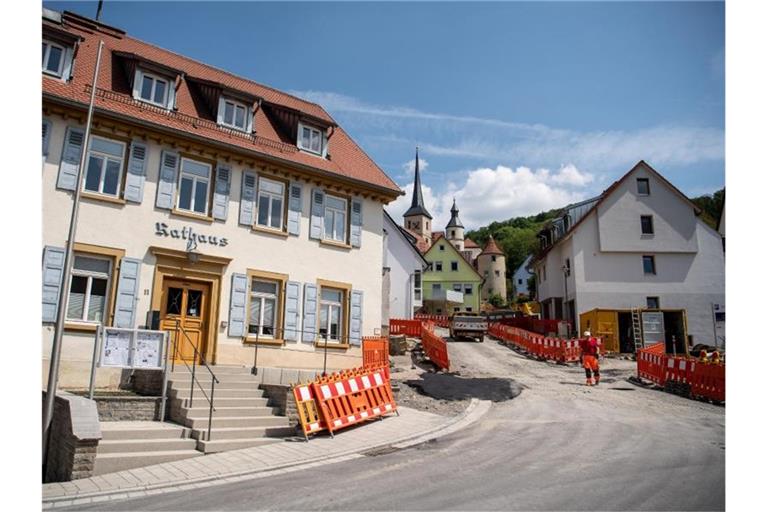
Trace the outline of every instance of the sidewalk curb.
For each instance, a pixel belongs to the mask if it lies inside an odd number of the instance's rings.
[[[270,467],[195,478],[180,482],[159,483],[128,489],[124,488],[107,491],[84,493],[72,496],[43,497],[42,508],[47,509],[133,498],[204,487],[263,477],[350,460],[360,457],[366,452],[387,447],[403,449],[451,434],[469,426],[484,416],[492,407],[491,401],[472,398],[470,403],[462,413],[449,419],[432,430],[355,450],[342,452],[331,457],[317,457],[301,461],[275,465]]]

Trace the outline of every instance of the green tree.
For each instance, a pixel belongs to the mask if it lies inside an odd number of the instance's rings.
[[[504,298],[502,298],[500,294],[496,293],[494,293],[489,297],[488,301],[492,306],[496,308],[500,308],[506,306],[506,302],[505,302]]]

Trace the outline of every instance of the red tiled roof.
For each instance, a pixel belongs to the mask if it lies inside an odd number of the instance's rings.
[[[93,21],[65,11],[63,15],[64,24],[60,26],[44,21],[43,25],[67,32],[83,38],[77,49],[73,77],[67,82],[43,76],[43,95],[49,99],[87,105],[90,99],[90,87],[100,38],[104,42],[95,102],[97,110],[118,116],[122,116],[203,139],[232,146],[236,149],[257,152],[260,156],[289,162],[319,173],[369,185],[392,197],[403,194],[398,185],[381,170],[321,106],[221,70],[111,30],[94,31]],[[176,111],[168,111],[134,100],[118,57],[111,52],[121,52],[177,70],[187,76],[220,84],[223,89],[258,97],[268,104],[299,113],[302,117],[330,127],[328,159],[299,151],[294,140],[288,140],[263,108],[257,110],[253,123],[255,134],[248,134],[220,127],[213,121],[200,116],[187,80],[181,79],[176,95]]]
[[[486,255],[504,255],[504,253],[500,250],[492,236],[491,236],[486,244],[486,245],[481,254]],[[466,242],[465,245],[466,247]]]
[[[481,247],[472,240],[468,238],[467,237],[464,242],[464,245],[466,249],[479,248]]]
[[[414,237],[416,241],[415,244],[416,247],[422,255],[428,251],[431,246],[424,238],[415,232],[407,228],[401,228],[406,231]]]

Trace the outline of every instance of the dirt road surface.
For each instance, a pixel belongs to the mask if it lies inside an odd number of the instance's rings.
[[[582,369],[529,360],[489,338],[483,343],[449,342],[451,366],[467,379],[513,379],[523,391],[513,399],[497,402],[486,416],[472,427],[415,448],[365,457],[348,462],[268,478],[103,505],[98,509],[133,510],[497,510],[724,510],[725,487],[724,408],[632,385],[624,379],[634,373],[635,362],[604,359],[601,386],[587,388]]]

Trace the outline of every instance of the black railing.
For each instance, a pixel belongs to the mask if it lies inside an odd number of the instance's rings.
[[[254,347],[254,357],[253,366],[251,371],[253,375],[258,375],[258,368],[257,364],[259,343],[265,340],[280,340],[286,342],[292,342],[301,343],[304,333],[311,334],[313,338],[312,343],[323,348],[323,375],[327,375],[327,349],[351,345],[352,336],[341,334],[334,338],[332,338],[320,333],[315,329],[310,330],[294,329],[291,328],[287,329],[278,327],[271,329],[274,334],[264,335],[260,335],[257,329],[257,333],[248,333],[243,339],[244,343],[253,343]],[[292,340],[285,340],[284,333],[291,333],[296,338]],[[362,335],[359,339],[361,347],[362,345]]]
[[[192,408],[193,404],[195,383],[196,383],[209,405],[209,417],[207,433],[207,440],[211,440],[212,415],[215,410],[214,401],[215,384],[219,384],[219,381],[205,360],[204,355],[199,352],[196,345],[189,337],[181,325],[180,321],[177,319],[176,324],[172,363],[172,372],[174,371],[176,358],[179,351],[179,346],[182,339],[180,333],[193,349],[194,355],[191,366],[181,357],[181,361],[191,373],[190,390],[188,408]],[[211,377],[211,381],[210,398],[206,393],[200,382],[196,377],[195,370],[198,362],[207,369]]]

